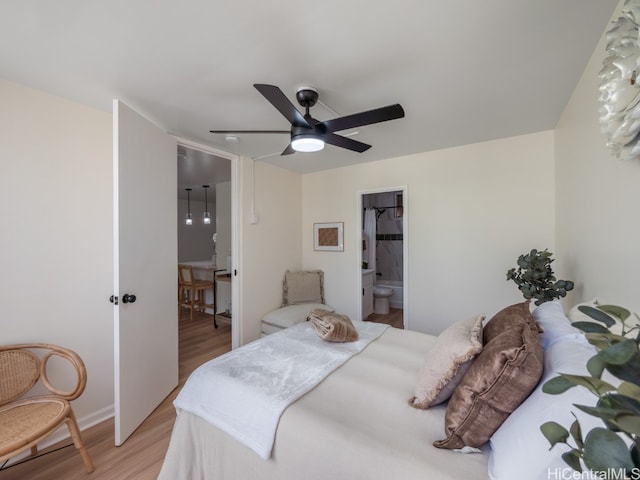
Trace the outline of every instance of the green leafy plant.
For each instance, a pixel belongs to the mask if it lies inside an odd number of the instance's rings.
[[[557,280],[551,267],[551,263],[554,261],[552,257],[553,254],[546,249],[542,251],[533,249],[527,254],[519,255],[517,262],[517,268],[512,268],[506,272],[507,280],[513,280],[521,291],[525,299],[536,299],[535,304],[538,305],[561,297],[565,297],[567,292],[574,288],[574,282],[567,280]]]
[[[579,410],[601,419],[604,426],[594,428],[584,435],[577,418],[568,429],[554,421],[544,423],[540,428],[552,447],[558,444],[565,444],[570,449],[562,455],[563,460],[574,470],[582,472],[582,465],[595,472],[605,472],[614,469],[624,470],[628,476],[640,468],[640,445],[638,441],[640,434],[640,331],[638,324],[640,317],[636,314],[632,316],[629,310],[615,305],[599,305],[595,307],[580,306],[579,310],[596,321],[573,322],[574,326],[584,331],[589,342],[597,347],[598,352],[587,361],[586,367],[590,375],[574,375],[562,374],[547,381],[543,386],[543,392],[550,394],[560,394],[576,386],[582,386],[594,394],[598,399],[595,406],[575,405]],[[619,381],[617,386],[601,378],[605,370]],[[613,333],[609,330],[618,322],[622,325],[618,333]],[[632,326],[629,320],[634,317]]]

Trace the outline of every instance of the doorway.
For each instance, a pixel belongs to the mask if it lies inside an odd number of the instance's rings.
[[[239,250],[236,243],[238,241],[236,216],[237,194],[237,157],[210,147],[178,139],[177,154],[177,195],[178,263],[202,264],[212,268],[195,273],[196,277],[200,273],[211,279],[215,274],[216,310],[216,323],[221,324],[232,324],[231,347],[236,348],[240,343],[238,320],[240,316],[238,282],[232,281],[238,265],[236,254]],[[209,290],[205,293],[208,297],[206,303],[213,304],[213,292]],[[213,319],[213,309],[209,308],[205,311]],[[188,213],[191,218],[190,225],[185,221]]]
[[[363,318],[368,312],[370,320],[388,323],[401,328],[409,329],[407,310],[408,297],[407,292],[407,259],[408,249],[406,203],[406,187],[393,188],[361,192],[360,199],[361,209],[362,243],[361,262],[363,287],[372,283],[371,294],[373,302],[373,310],[363,311]],[[363,295],[367,295],[367,289],[363,288]]]

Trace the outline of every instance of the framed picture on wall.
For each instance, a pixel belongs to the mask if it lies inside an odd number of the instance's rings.
[[[319,251],[344,251],[343,238],[343,222],[337,222],[335,223],[314,223],[314,250]]]

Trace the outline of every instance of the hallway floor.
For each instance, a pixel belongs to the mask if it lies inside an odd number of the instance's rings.
[[[394,308],[390,308],[390,314],[378,314],[372,313],[366,320],[377,323],[385,323],[390,325],[395,328],[404,329],[403,316],[403,309]]]

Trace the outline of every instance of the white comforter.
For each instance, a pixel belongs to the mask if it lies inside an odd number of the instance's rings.
[[[342,343],[332,343],[321,340],[307,322],[300,324],[244,346],[205,364],[192,373],[184,387],[174,402],[175,408],[195,414],[224,431],[265,459],[270,457],[280,416],[289,405],[311,390],[336,369],[382,334],[388,325],[355,321],[360,338],[356,342]]]
[[[435,343],[435,337],[415,332],[389,328],[376,340],[332,373],[316,387],[287,408],[280,419],[271,459],[266,460],[219,429],[197,416],[184,411],[180,412],[176,421],[159,480],[389,480],[393,479],[412,480],[487,480],[488,444],[481,454],[462,454],[433,447],[432,442],[445,438],[444,425],[445,404],[421,411],[409,406],[407,400],[413,393],[417,376],[428,352]]]

